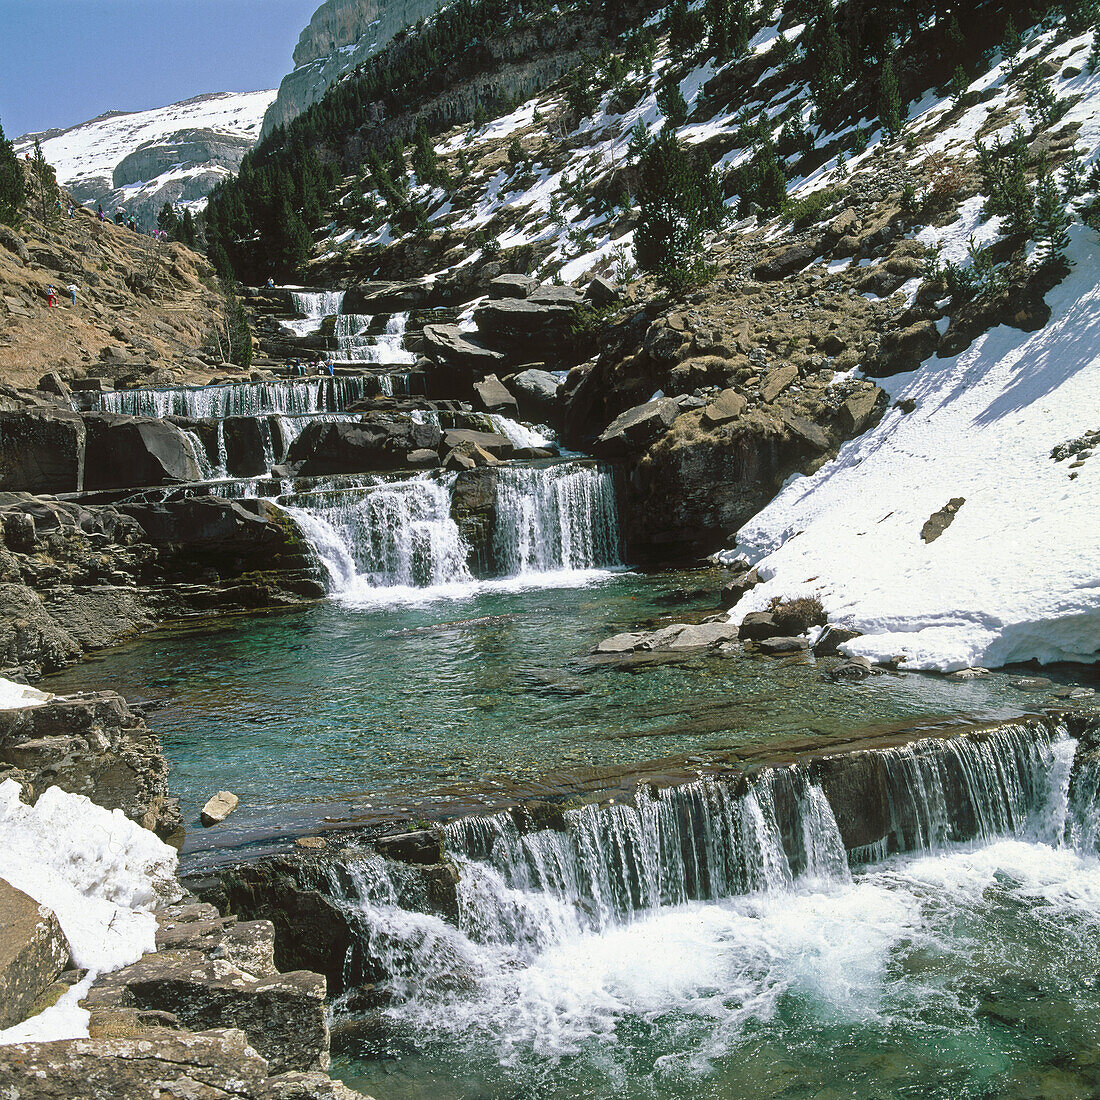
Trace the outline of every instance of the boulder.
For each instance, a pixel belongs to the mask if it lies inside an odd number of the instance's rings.
[[[532,346],[544,347],[557,352],[571,339],[576,313],[576,299],[572,297],[560,297],[546,292],[566,289],[541,287],[526,299],[506,299],[486,302],[475,311],[474,317],[481,339],[490,346],[514,356],[528,355]]]
[[[860,636],[861,632],[828,624],[824,629],[813,644],[812,649],[814,656],[819,658],[838,655],[840,646]]]
[[[128,1007],[147,1012],[171,1013],[184,1027],[197,1031],[227,1026],[241,1029],[272,1071],[327,1069],[329,1058],[329,1038],[324,1005],[326,982],[322,975],[306,971],[255,974],[245,970],[230,959],[228,946],[214,958],[198,947],[162,949],[96,981],[83,1003],[92,1012]],[[269,939],[274,934],[268,923]]]
[[[258,417],[229,417],[224,420],[224,440],[227,472],[232,476],[244,478],[265,475],[268,471],[265,450],[265,436],[271,429]]]
[[[442,835],[436,832],[427,830],[419,830],[414,832],[395,834],[378,838],[374,843],[376,850],[384,857],[405,863],[422,864],[435,864],[443,859]]]
[[[608,457],[618,457],[643,448],[670,428],[680,412],[677,402],[670,398],[660,398],[627,410],[617,417],[596,440],[593,449],[596,453]]]
[[[514,299],[526,299],[539,285],[538,280],[530,276],[519,274],[505,274],[492,279],[488,288],[488,296],[491,300]]]
[[[12,229],[5,225],[0,225],[0,246],[12,253],[17,257],[21,264],[28,264],[31,258],[24,239]]]
[[[470,372],[481,373],[495,369],[507,358],[501,352],[490,348],[461,330],[457,324],[430,324],[423,327],[424,351],[430,358]]]
[[[52,911],[0,879],[0,1030],[10,1027],[30,1016],[35,1005],[68,963],[70,953],[68,944],[57,919]]]
[[[799,378],[798,368],[792,364],[784,364],[769,370],[765,377],[761,386],[761,399],[767,403],[771,403],[788,387]]]
[[[779,280],[794,274],[813,262],[818,253],[818,246],[812,242],[803,242],[784,249],[773,257],[756,265],[752,273],[755,279],[762,282]]]
[[[468,445],[478,447],[495,457],[510,457],[515,447],[506,437],[495,433],[461,428],[452,428],[445,432],[443,438],[443,447],[448,450],[454,450]]]
[[[52,619],[38,594],[27,586],[14,583],[0,583],[0,667],[25,669],[46,672],[56,670],[76,659],[81,653],[79,644]]]
[[[529,368],[512,376],[507,385],[516,398],[520,416],[528,420],[540,423],[552,423],[560,416],[560,406],[558,400],[559,384],[557,379],[547,371],[535,368]]]
[[[86,442],[85,425],[78,413],[60,409],[28,409],[15,411],[0,412],[0,491],[24,491],[36,494],[49,494],[84,491],[85,486]]]
[[[727,388],[720,393],[704,408],[703,417],[706,422],[712,424],[723,424],[735,419],[743,414],[747,406],[747,399],[735,389]]]
[[[415,422],[408,414],[373,413],[354,423],[329,423],[316,421],[309,424],[291,446],[286,460],[299,476],[310,476],[395,470],[406,467],[408,456],[415,451],[438,451],[442,437],[441,430],[433,425]]]
[[[60,376],[57,371],[48,371],[38,382],[38,389],[66,399],[70,397],[71,390],[67,383]]]
[[[788,410],[784,410],[782,414],[782,420],[793,436],[799,441],[815,451],[823,451],[828,449],[830,442],[828,434],[820,425],[792,413]]]
[[[497,412],[505,414],[518,414],[518,402],[496,375],[490,374],[482,381],[474,384],[473,388],[480,404],[488,412]]]
[[[926,543],[931,543],[940,537],[952,523],[958,511],[965,502],[965,497],[952,498],[943,508],[930,516],[923,526],[921,532],[921,538]]]
[[[401,282],[397,283],[370,283],[348,289],[345,293],[342,308],[345,313],[377,315],[404,313],[430,308],[437,303],[437,296],[432,287],[420,282]]]
[[[933,321],[925,320],[914,324],[904,329],[888,332],[883,336],[877,357],[865,367],[866,374],[876,377],[887,377],[900,373],[915,370],[939,348],[941,341],[939,330]]]
[[[845,401],[839,411],[840,425],[847,435],[856,435],[862,433],[877,419],[875,415],[884,392],[876,386],[855,394]]]
[[[760,582],[755,568],[743,573],[724,584],[720,592],[719,601],[719,606],[724,609],[730,609],[736,605],[745,594]]]
[[[585,292],[584,300],[591,303],[598,308],[612,305],[622,300],[622,292],[616,285],[597,275],[589,284]]]
[[[164,420],[132,417],[119,414],[98,412],[84,414],[84,423],[87,434],[85,489],[91,491],[159,485],[200,480],[202,476],[190,441],[177,426]]]
[[[759,652],[771,656],[778,656],[808,651],[809,647],[808,640],[804,637],[790,637],[776,636],[761,639],[756,642],[756,647]]]
[[[239,798],[231,792],[225,791],[220,791],[209,799],[202,808],[200,815],[200,819],[203,826],[208,827],[222,823],[236,808],[239,803]]]
[[[776,622],[774,614],[768,612],[750,612],[744,616],[740,625],[738,636],[741,640],[757,641],[778,635],[781,629]]]

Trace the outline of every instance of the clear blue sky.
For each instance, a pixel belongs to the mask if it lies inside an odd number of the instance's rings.
[[[0,0],[0,122],[7,137],[85,121],[107,110],[138,110],[163,105],[206,92],[255,90],[275,87],[291,68],[293,45],[322,0]]]

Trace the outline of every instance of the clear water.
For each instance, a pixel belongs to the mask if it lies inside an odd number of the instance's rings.
[[[190,830],[184,855],[268,833],[315,827],[321,817],[420,816],[532,789],[560,792],[585,771],[713,750],[770,737],[823,738],[874,725],[930,716],[1015,716],[1036,698],[998,675],[961,683],[920,675],[883,675],[856,684],[827,682],[814,666],[766,660],[695,658],[636,671],[593,669],[582,660],[599,640],[644,621],[665,621],[712,606],[719,579],[713,572],[644,577],[628,573],[581,571],[399,593],[392,604],[363,600],[358,590],[294,613],[221,619],[184,630],[162,630],[100,654],[44,683],[51,691],[114,689],[132,701],[156,703],[147,720],[162,734],[186,822],[193,826],[204,800],[221,788],[238,793],[241,806],[218,831]]]

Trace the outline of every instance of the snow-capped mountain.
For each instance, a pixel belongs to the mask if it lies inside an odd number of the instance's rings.
[[[101,203],[108,214],[120,209],[133,213],[146,228],[152,227],[165,201],[201,210],[209,191],[225,177],[235,173],[244,155],[257,140],[264,114],[276,94],[274,89],[243,93],[209,93],[167,106],[138,112],[111,112],[72,127],[25,135],[14,142],[18,153],[30,150],[38,138],[47,161],[56,169],[58,181],[84,204]]]

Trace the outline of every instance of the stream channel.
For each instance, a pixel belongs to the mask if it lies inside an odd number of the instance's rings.
[[[53,692],[110,688],[141,705],[163,739],[189,831],[181,860],[186,871],[280,847],[288,838],[364,822],[419,823],[482,815],[447,827],[447,849],[461,870],[459,924],[400,908],[382,869],[363,871],[343,899],[362,927],[362,948],[385,973],[383,997],[345,993],[334,1006],[334,1072],[381,1100],[563,1100],[567,1098],[1080,1097],[1100,1095],[1100,880],[1095,809],[1070,807],[1069,778],[1076,745],[1064,728],[1037,739],[1010,726],[962,764],[980,823],[977,839],[953,840],[935,784],[899,751],[890,768],[930,824],[915,854],[845,853],[829,803],[808,778],[798,789],[799,858],[782,847],[766,781],[735,797],[710,787],[602,810],[561,800],[599,780],[660,760],[682,769],[742,743],[813,744],[839,735],[925,729],[970,719],[1005,720],[1036,709],[1045,696],[1009,671],[963,682],[908,673],[833,684],[812,663],[709,655],[649,664],[593,665],[587,654],[600,639],[629,628],[713,612],[719,576],[710,569],[642,576],[620,560],[613,473],[577,455],[500,467],[490,568],[476,576],[449,509],[455,474],[438,472],[293,481],[225,478],[223,454],[195,439],[207,483],[171,491],[271,497],[287,508],[312,546],[331,596],[305,609],[169,627],[98,655],[44,683]],[[344,318],[338,296],[301,295],[295,333],[310,334],[335,310],[340,359],[364,372],[332,379],[103,394],[103,408],[146,415],[266,417],[270,465],[276,466],[310,417],[351,418],[346,404],[367,394],[410,393],[403,319]],[[566,805],[566,829],[518,836],[498,810],[530,796]],[[237,792],[241,808],[218,830],[197,828],[198,808],[218,788]],[[708,845],[708,888],[676,889],[694,844]],[[491,428],[525,447],[553,441],[545,429],[495,417]],[[695,832],[681,836],[684,799],[694,799]]]

